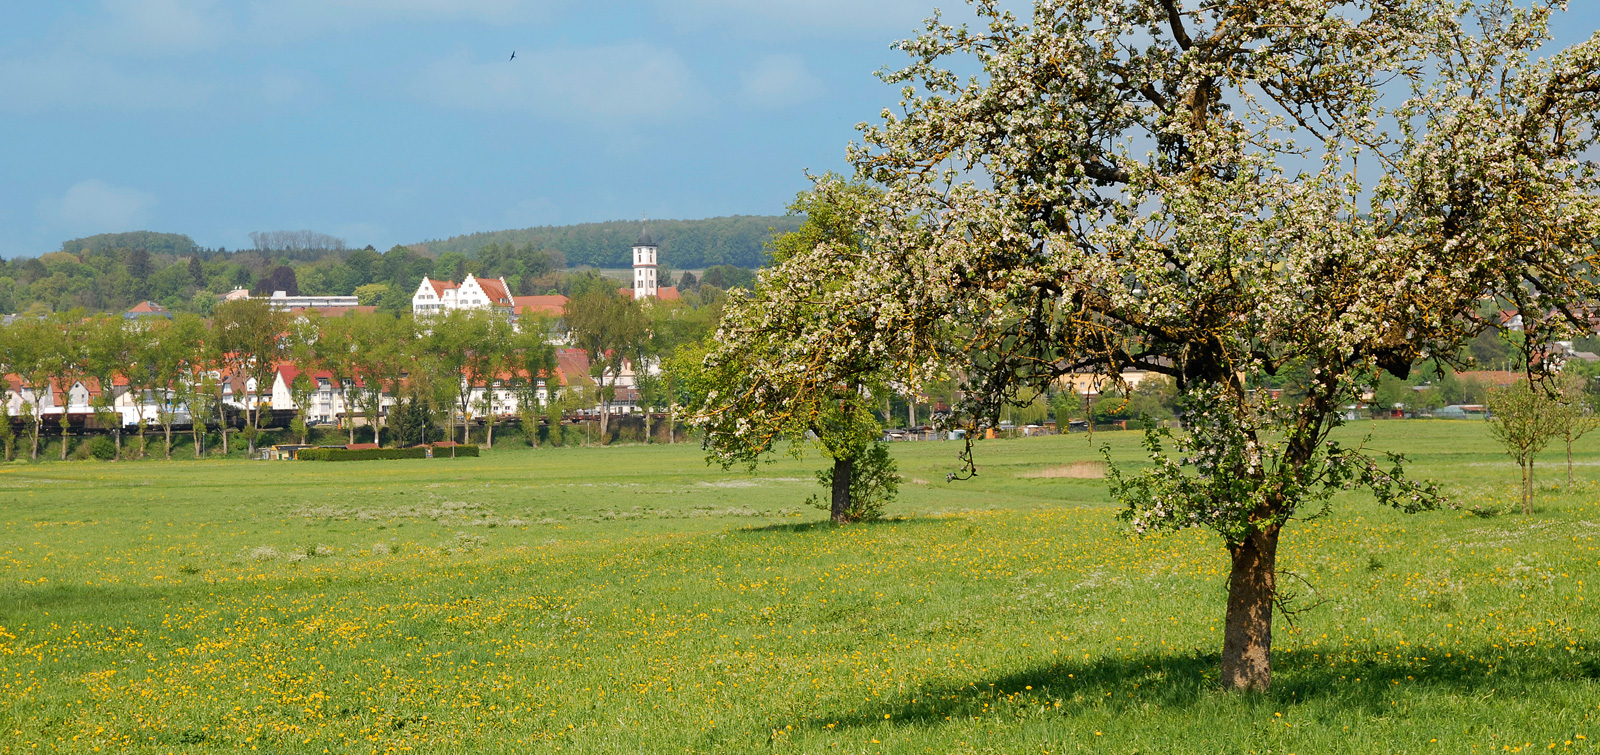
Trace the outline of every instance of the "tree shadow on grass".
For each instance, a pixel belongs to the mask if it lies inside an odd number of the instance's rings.
[[[921,526],[933,524],[949,524],[949,522],[927,517],[888,517],[880,519],[863,521],[845,525],[839,525],[827,520],[793,523],[782,523],[759,526],[750,526],[739,528],[738,533],[779,533],[802,534],[817,531],[830,531],[848,528],[882,528],[886,527],[897,528],[903,526]]]
[[[1218,683],[1220,658],[1215,652],[1184,655],[1144,655],[1042,665],[1013,674],[963,683],[927,684],[908,696],[855,710],[807,717],[800,724],[814,729],[892,725],[928,727],[949,721],[996,716],[1068,715],[1089,709],[1115,714],[1149,708],[1189,708],[1227,695]],[[1560,648],[1452,648],[1448,660],[1442,651],[1416,654],[1429,660],[1378,660],[1394,648],[1341,648],[1337,662],[1303,653],[1275,654],[1273,686],[1269,692],[1238,697],[1246,706],[1270,708],[1321,699],[1372,715],[1389,713],[1397,692],[1477,697],[1494,690],[1503,695],[1532,694],[1553,683],[1584,684],[1600,688],[1600,658],[1592,650],[1575,656]]]

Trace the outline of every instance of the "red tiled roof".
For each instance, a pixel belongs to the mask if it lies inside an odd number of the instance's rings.
[[[676,287],[658,287],[655,299],[666,301],[675,301],[681,299],[681,294]],[[631,298],[633,294],[633,288],[629,287],[619,289],[619,293],[623,295]]]
[[[568,301],[568,297],[558,294],[554,295],[528,296],[513,297],[515,315],[544,315],[557,317],[561,316]]]
[[[459,288],[459,285],[453,281],[446,281],[427,279],[434,291],[435,295],[442,298],[445,291],[448,290]]]
[[[558,374],[562,379],[563,386],[574,380],[589,382],[590,361],[587,353],[581,349],[559,349],[557,353]]]
[[[128,313],[133,314],[155,314],[166,313],[168,310],[159,305],[147,300],[139,303],[129,310]]]
[[[507,286],[503,280],[491,278],[473,278],[493,303],[502,306],[513,306],[513,300]]]

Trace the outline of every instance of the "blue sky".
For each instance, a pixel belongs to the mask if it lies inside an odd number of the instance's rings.
[[[89,233],[143,229],[188,233],[205,246],[246,247],[250,231],[310,228],[379,247],[482,230],[638,217],[683,218],[780,212],[805,183],[803,172],[840,168],[855,126],[895,99],[872,72],[903,59],[889,44],[912,33],[932,6],[925,0],[675,0],[595,2],[559,0],[97,0],[90,2],[9,3],[0,30],[0,176],[0,256],[51,252],[65,239]]]
[[[206,246],[246,247],[250,231],[309,228],[379,247],[484,230],[638,217],[677,218],[779,213],[805,184],[804,171],[839,169],[855,127],[898,99],[872,73],[903,61],[891,42],[910,35],[935,5],[960,8],[958,0],[105,0],[8,4],[0,33],[0,252],[6,257],[52,251],[65,239],[92,233],[143,229],[187,233]],[[1600,25],[1600,1],[1576,0],[1559,27],[1563,42],[1578,41]]]

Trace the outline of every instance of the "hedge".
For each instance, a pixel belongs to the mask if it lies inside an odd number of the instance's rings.
[[[355,461],[409,459],[422,459],[427,457],[427,448],[420,447],[400,449],[364,449],[356,450],[337,448],[309,448],[299,450],[296,459],[303,461]],[[479,457],[479,448],[473,445],[455,446],[455,457]],[[435,449],[434,458],[451,458],[450,448]]]
[[[480,454],[478,445],[458,445],[454,447],[454,456],[459,457],[478,457]],[[434,458],[451,458],[452,454],[452,447],[435,447],[434,452]]]

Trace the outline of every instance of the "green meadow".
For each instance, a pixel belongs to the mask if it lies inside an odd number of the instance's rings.
[[[527,450],[507,443],[477,459],[343,463],[212,461],[0,464],[0,752],[547,753],[1346,753],[1595,752],[1600,733],[1600,623],[1588,586],[1600,579],[1600,433],[1577,448],[1576,485],[1565,486],[1564,453],[1553,448],[1540,459],[1537,512],[1479,516],[1463,509],[1510,509],[1519,473],[1477,422],[1359,423],[1346,432],[1411,457],[1414,473],[1442,482],[1465,508],[1405,516],[1354,493],[1340,495],[1328,515],[1291,525],[1280,559],[1295,615],[1278,617],[1271,693],[1226,694],[1216,684],[1227,561],[1217,536],[1201,531],[1137,537],[1119,520],[1093,465],[1103,444],[1128,463],[1142,458],[1135,432],[979,442],[977,478],[949,483],[958,443],[908,443],[893,447],[907,481],[888,521],[838,528],[805,503],[819,462],[783,459],[754,473],[707,467],[696,445]]]

